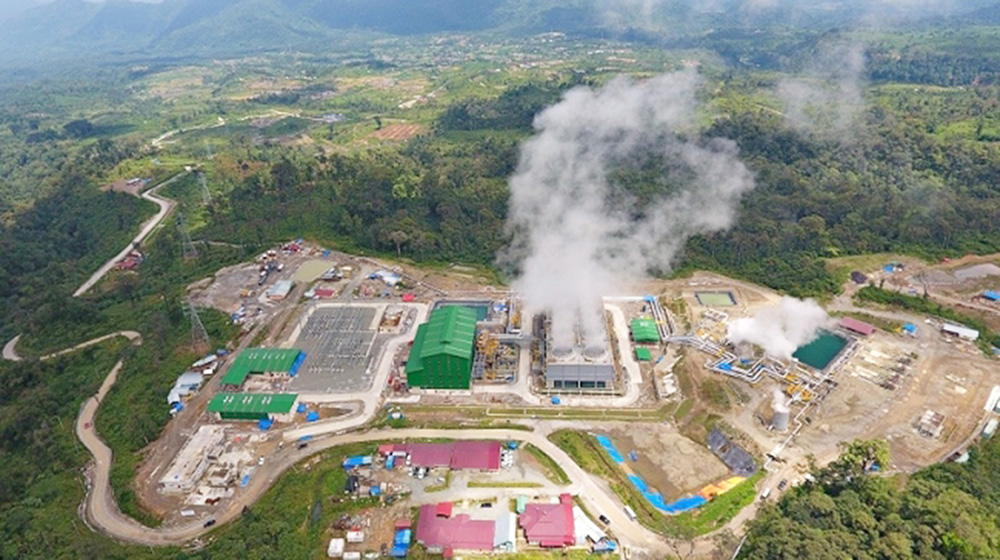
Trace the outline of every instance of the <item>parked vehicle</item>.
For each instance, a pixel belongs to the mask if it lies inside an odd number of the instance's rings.
[[[214,526],[216,524],[216,520],[214,518],[212,519],[208,519],[208,520],[204,522],[203,527],[207,528],[210,527]]]
[[[610,525],[610,519],[604,515],[602,513],[599,517],[599,520],[606,525]]]

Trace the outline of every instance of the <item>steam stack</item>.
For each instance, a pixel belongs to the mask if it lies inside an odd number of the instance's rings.
[[[790,419],[790,410],[787,404],[784,394],[777,389],[774,394],[774,398],[772,406],[773,411],[772,424],[772,429],[778,432],[784,432],[788,430]]]

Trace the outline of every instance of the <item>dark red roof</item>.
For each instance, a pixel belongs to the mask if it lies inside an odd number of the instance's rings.
[[[405,450],[410,456],[412,466],[423,467],[446,467],[450,466],[453,452],[453,444],[449,443],[411,443],[405,445]]]
[[[491,551],[493,547],[495,527],[495,522],[491,520],[473,520],[466,514],[459,514],[449,518],[438,517],[437,512],[441,504],[422,506],[420,512],[415,533],[415,540],[426,547],[439,547],[443,549],[451,549],[485,551]]]
[[[395,522],[395,528],[400,529],[411,528],[411,519],[400,519]]]
[[[449,467],[456,470],[468,469],[475,470],[499,470],[500,466],[501,444],[497,441],[460,441],[453,443],[414,443],[379,446],[379,452],[384,455],[396,452],[409,453],[411,466],[432,468],[443,467]]]
[[[529,543],[537,543],[543,547],[556,547],[571,546],[575,544],[572,496],[563,493],[558,504],[543,504],[531,503],[526,505],[524,513],[519,516],[519,524],[524,530]]]
[[[415,299],[415,295],[411,293],[404,293],[402,296],[402,301],[405,302],[413,302]]]
[[[494,441],[459,441],[454,444],[454,451],[450,468],[458,470],[464,469],[481,470],[500,470],[501,443]]]
[[[873,325],[860,321],[851,317],[844,317],[840,323],[841,327],[866,336],[872,334],[876,329]]]
[[[314,295],[319,298],[328,298],[332,297],[336,295],[336,291],[332,289],[320,288],[315,288],[314,291]]]

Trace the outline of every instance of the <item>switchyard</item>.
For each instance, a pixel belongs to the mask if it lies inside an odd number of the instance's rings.
[[[301,392],[350,393],[365,391],[370,387],[374,373],[370,367],[372,352],[378,330],[378,309],[373,307],[349,306],[317,306],[307,319],[294,343],[305,351],[307,356],[296,378],[290,385],[290,389]]]

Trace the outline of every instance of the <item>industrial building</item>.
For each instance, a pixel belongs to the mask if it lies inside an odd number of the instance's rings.
[[[562,493],[557,504],[544,504],[532,503],[525,506],[524,513],[520,515],[518,520],[520,527],[524,529],[526,540],[530,545],[548,548],[560,548],[576,544],[572,495]]]
[[[207,409],[209,413],[213,413],[221,420],[244,420],[248,421],[269,420],[281,422],[291,421],[298,398],[298,394],[260,394],[238,393],[218,393],[209,403]]]
[[[210,424],[200,426],[198,430],[185,444],[177,455],[167,471],[159,481],[162,491],[166,493],[188,493],[194,490],[198,482],[208,469],[210,462],[218,458],[223,450],[225,437],[224,426]]]
[[[637,343],[660,343],[660,338],[657,326],[654,320],[648,317],[635,317],[630,324],[630,328],[633,341]]]
[[[428,321],[418,327],[406,366],[407,383],[412,387],[435,389],[469,389],[475,342],[477,317],[473,310],[458,305],[434,309]]]
[[[591,341],[584,343],[582,336],[576,334],[577,343],[573,345],[553,343],[550,336],[546,336],[548,349],[544,375],[546,387],[554,391],[583,392],[611,392],[614,386],[615,370],[609,345],[606,337],[599,343]]]
[[[249,348],[240,353],[222,380],[221,385],[225,388],[233,389],[241,387],[249,375],[273,375],[294,377],[298,371],[306,357],[305,353],[298,349],[256,348]]]

